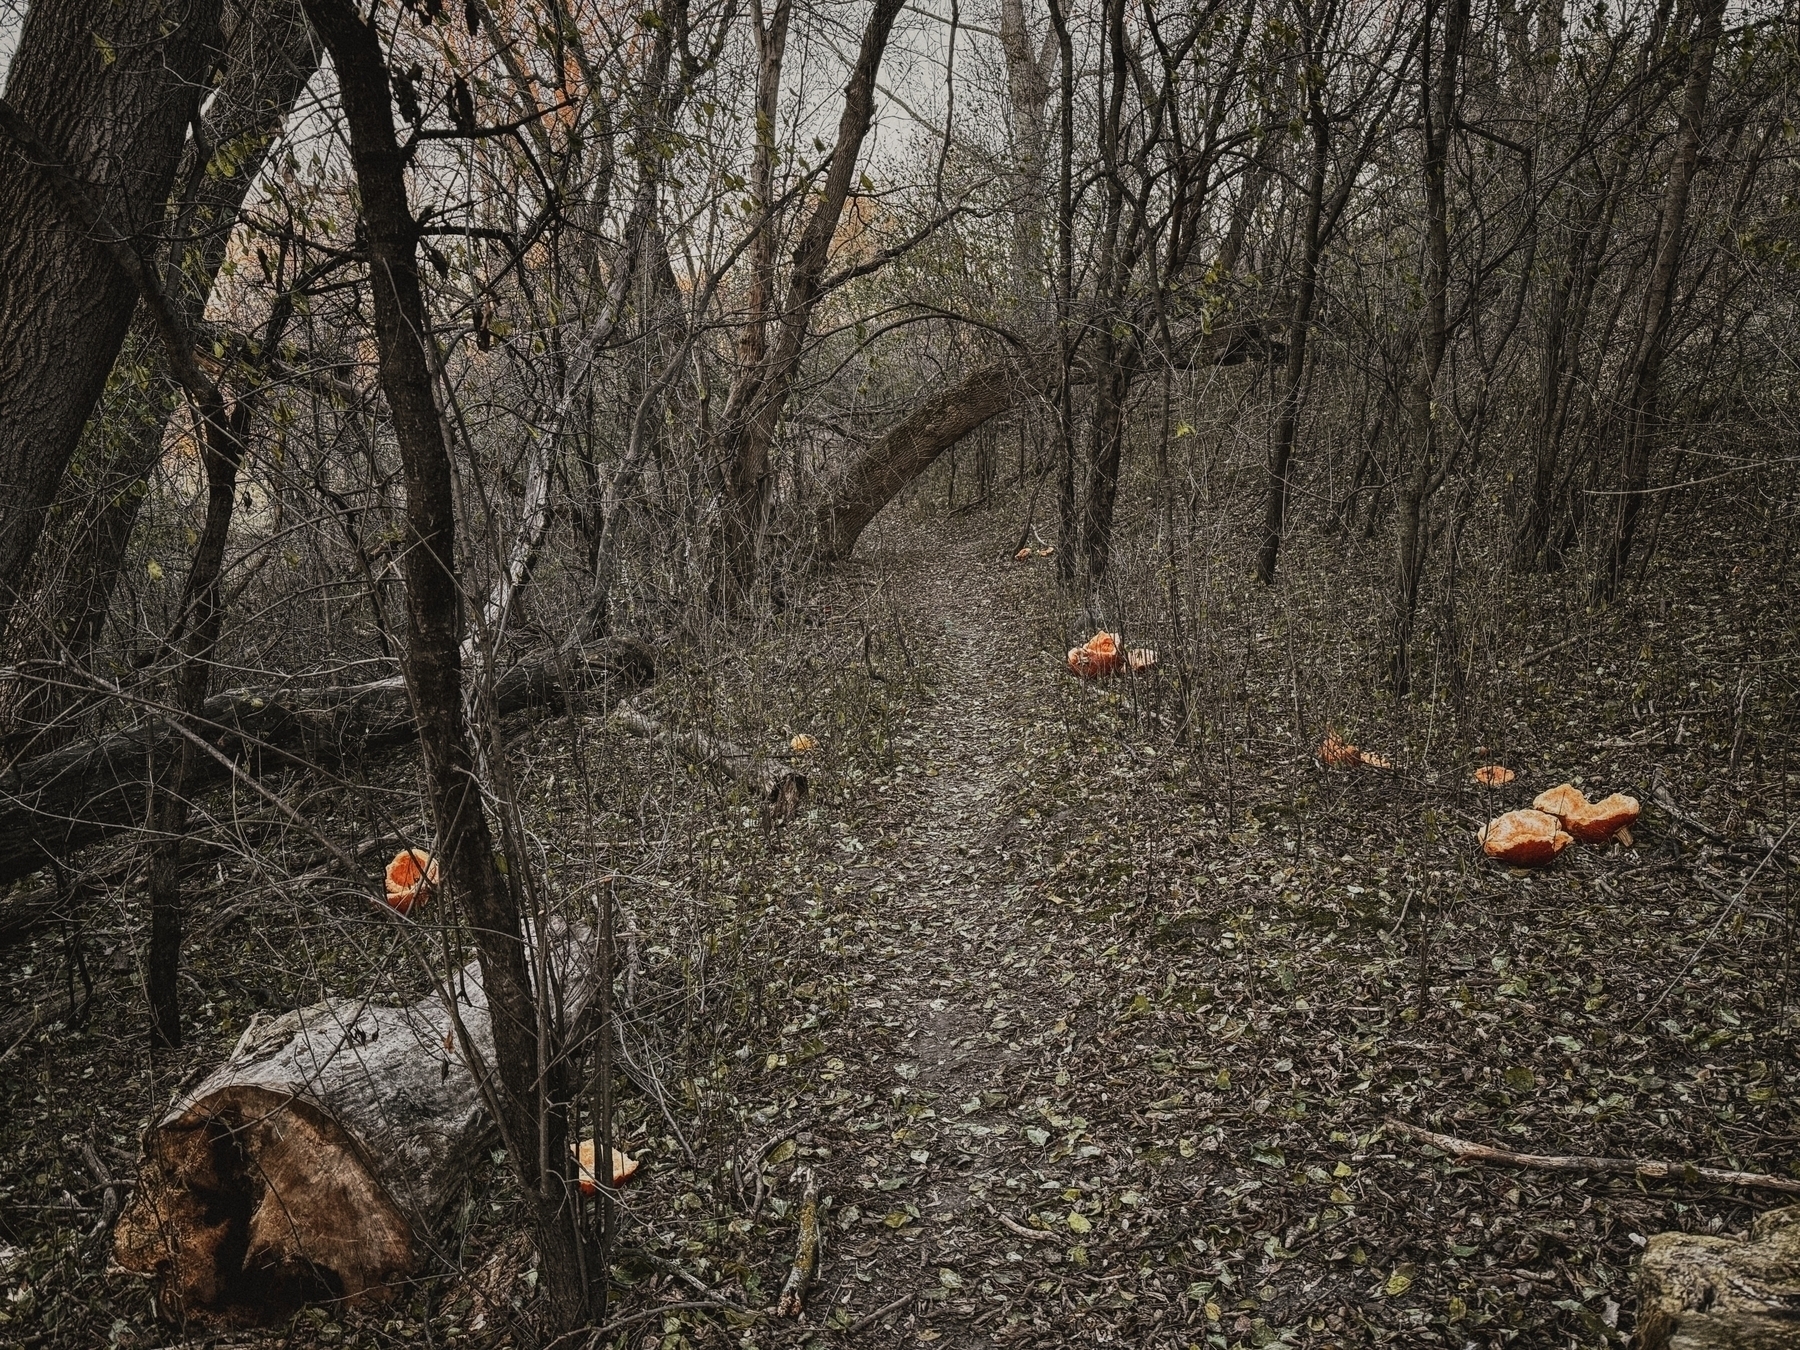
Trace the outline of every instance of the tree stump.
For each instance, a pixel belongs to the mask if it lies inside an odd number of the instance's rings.
[[[1651,1236],[1641,1261],[1637,1279],[1639,1299],[1638,1327],[1632,1345],[1638,1350],[1775,1350],[1800,1345],[1800,1205],[1766,1212],[1755,1221],[1745,1239],[1672,1232]]]
[[[464,1047],[491,1073],[493,1040],[479,969],[473,962],[453,978],[455,1017],[437,993],[406,1007],[339,998],[250,1026],[224,1064],[177,1100],[146,1133],[137,1187],[114,1233],[118,1265],[155,1280],[162,1312],[172,1319],[239,1325],[276,1321],[309,1301],[385,1299],[432,1254],[433,1236],[496,1134]],[[573,928],[559,930],[554,947],[567,1007],[579,1009],[592,987],[591,933]]]

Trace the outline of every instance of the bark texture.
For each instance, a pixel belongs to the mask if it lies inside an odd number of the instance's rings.
[[[190,138],[180,162],[157,270],[169,304],[188,329],[199,328],[242,205],[318,63],[314,42],[296,0],[240,0],[228,5],[225,76],[206,111],[204,142]],[[54,527],[58,537],[75,542],[60,573],[45,578],[44,613],[54,645],[80,661],[100,638],[144,495],[142,487],[159,458],[178,391],[146,307],[139,303],[121,361],[142,363],[143,380],[115,380],[90,419],[64,488],[68,524]]]
[[[1796,1314],[1800,1314],[1800,1207],[1785,1207],[1758,1216],[1745,1239],[1677,1232],[1657,1234],[1649,1238],[1636,1280],[1639,1299],[1638,1326],[1632,1343],[1636,1350],[1774,1350],[1795,1345]]]
[[[105,244],[56,205],[46,177],[10,136],[0,134],[0,352],[0,637],[10,622],[51,502],[124,339],[138,297],[135,285]],[[184,139],[219,44],[220,0],[61,0],[29,7],[6,85],[5,103],[63,169],[77,177],[110,225],[132,240],[161,224]]]

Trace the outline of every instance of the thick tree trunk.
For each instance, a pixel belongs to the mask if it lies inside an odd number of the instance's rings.
[[[25,585],[46,514],[124,338],[138,296],[133,281],[105,244],[53,200],[42,170],[28,161],[15,138],[0,131],[0,340],[0,638],[4,635]],[[99,212],[124,238],[135,239],[161,225],[184,138],[219,42],[220,0],[63,0],[29,6],[6,86],[6,107],[66,172],[81,180]]]
[[[176,195],[159,270],[170,305],[189,329],[199,326],[244,200],[317,66],[316,48],[296,0],[241,0],[229,8],[225,75],[205,115],[205,143],[190,138],[176,177]],[[101,636],[144,494],[142,487],[163,451],[167,422],[175,407],[176,385],[156,337],[154,321],[140,302],[123,360],[140,360],[145,369],[142,388],[134,378],[108,390],[88,424],[78,462],[87,462],[77,498],[65,485],[68,525],[56,527],[67,557],[42,600],[51,643],[71,660],[82,661]],[[51,721],[58,713],[57,700],[26,714],[27,721]],[[214,159],[217,146],[235,147],[231,157]]]
[[[391,415],[406,486],[404,565],[409,625],[405,670],[417,713],[439,858],[451,897],[467,914],[495,1017],[497,1080],[493,1094],[499,1123],[524,1192],[533,1208],[540,1268],[551,1328],[559,1333],[579,1326],[591,1311],[591,1287],[585,1274],[579,1197],[565,1144],[574,1095],[573,1064],[559,1052],[549,991],[533,992],[520,900],[494,866],[495,844],[483,803],[475,751],[466,717],[461,648],[464,629],[451,464],[432,384],[432,359],[425,347],[431,328],[416,263],[421,230],[407,200],[405,154],[398,144],[381,35],[350,0],[305,0],[307,12],[330,52],[337,71],[366,235],[380,380]]]
[[[1800,1297],[1800,1206],[1771,1210],[1757,1217],[1745,1239],[1680,1232],[1659,1233],[1649,1238],[1636,1279],[1639,1307],[1634,1346],[1639,1350],[1780,1350],[1795,1343],[1794,1305]]]
[[[1054,386],[1057,378],[1049,363],[1023,364],[1004,360],[981,366],[950,387],[921,401],[906,417],[871,444],[853,464],[832,500],[820,513],[818,527],[820,560],[833,563],[850,557],[861,534],[885,506],[950,447],[993,418],[1010,411],[1031,394]]]
[[[433,994],[407,1007],[336,998],[247,1029],[226,1062],[175,1101],[146,1133],[137,1185],[114,1234],[118,1264],[156,1280],[161,1310],[170,1319],[259,1324],[279,1321],[307,1301],[387,1299],[398,1283],[431,1262],[435,1234],[496,1136],[488,1101],[496,1045],[478,961]],[[569,1006],[579,1010],[593,991],[599,964],[590,932],[566,928],[550,936],[553,955]]]

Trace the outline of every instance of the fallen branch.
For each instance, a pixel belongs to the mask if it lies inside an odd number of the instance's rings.
[[[1391,1117],[1384,1122],[1389,1129],[1431,1145],[1460,1161],[1484,1162],[1532,1169],[1598,1175],[1623,1175],[1663,1181],[1756,1187],[1800,1195],[1800,1179],[1700,1166],[1694,1163],[1568,1155],[1525,1154],[1461,1139],[1426,1129]]]
[[[1518,670],[1523,671],[1545,658],[1572,645],[1581,640],[1582,634],[1577,634],[1551,645],[1523,655],[1518,662]]]
[[[622,700],[615,712],[615,719],[633,734],[660,741],[689,762],[721,771],[756,794],[768,817],[777,823],[792,820],[807,797],[809,781],[805,774],[768,760],[727,741],[720,740],[699,731],[678,732],[666,729],[658,722]]]
[[[184,738],[161,710],[146,705],[137,724],[108,736],[72,743],[30,760],[0,765],[0,885],[14,880],[94,842],[141,824],[152,766],[172,763]],[[418,734],[404,680],[397,675],[363,684],[311,690],[277,689],[227,691],[208,699],[191,729],[216,755],[200,757],[191,768],[189,790],[203,789],[231,777],[234,765],[253,775],[273,770],[331,765],[410,743]],[[582,686],[610,676],[633,685],[647,682],[653,659],[643,644],[621,639],[567,655],[543,651],[520,661],[496,678],[492,703],[500,716],[530,708],[554,709],[563,703],[562,673],[568,668]],[[0,680],[26,678],[15,671],[0,671]]]
[[[803,1168],[805,1183],[798,1216],[799,1236],[795,1255],[780,1295],[777,1311],[781,1317],[799,1317],[804,1310],[804,1294],[817,1266],[821,1243],[821,1234],[816,1177],[811,1168]]]

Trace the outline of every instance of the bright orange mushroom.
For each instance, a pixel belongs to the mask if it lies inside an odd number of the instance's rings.
[[[1361,754],[1358,747],[1343,740],[1337,732],[1331,731],[1326,736],[1321,744],[1318,754],[1323,763],[1330,767],[1339,767],[1359,763]]]
[[[1597,803],[1584,803],[1571,813],[1562,816],[1563,827],[1578,840],[1592,844],[1602,844],[1608,842],[1635,823],[1641,811],[1640,803],[1631,796],[1615,793]]]
[[[595,1141],[591,1138],[581,1142],[578,1148],[571,1144],[571,1153],[576,1157],[578,1164],[579,1187],[583,1195],[592,1196],[598,1191],[593,1169],[595,1160]],[[625,1183],[639,1168],[638,1161],[613,1148],[611,1152],[611,1184],[615,1188]]]
[[[1586,807],[1588,803],[1584,793],[1569,783],[1564,783],[1540,793],[1533,801],[1532,809],[1563,818]]]
[[[1522,866],[1535,866],[1550,862],[1574,840],[1561,829],[1557,817],[1544,812],[1530,809],[1509,812],[1497,817],[1481,830],[1479,836],[1486,854],[1500,861]]]
[[[387,866],[385,876],[385,892],[388,905],[404,916],[416,904],[421,903],[440,882],[439,866],[428,852],[416,849],[405,849],[397,853]]]
[[[1070,649],[1067,660],[1069,670],[1080,678],[1089,680],[1113,676],[1125,667],[1126,661],[1120,650],[1118,635],[1101,631],[1082,646]]]

